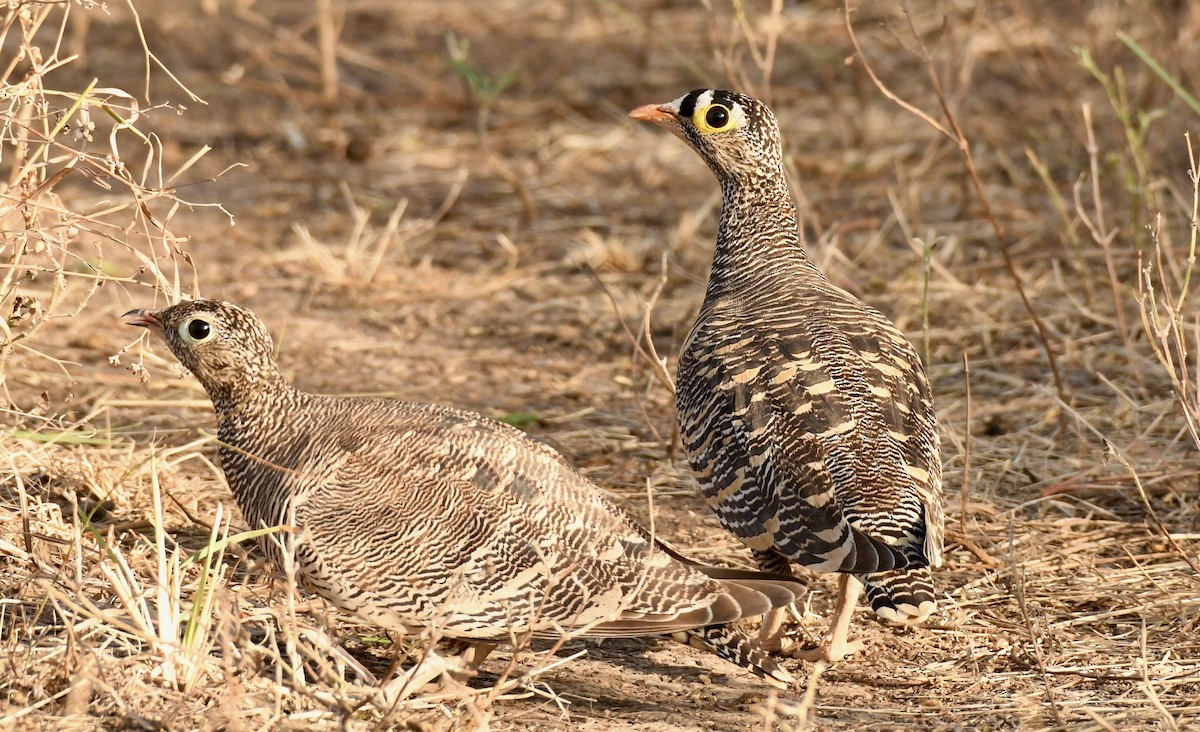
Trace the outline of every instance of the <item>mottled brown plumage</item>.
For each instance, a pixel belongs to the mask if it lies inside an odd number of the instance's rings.
[[[796,212],[784,176],[779,128],[769,108],[753,98],[725,90],[695,90],[667,104],[642,106],[630,115],[668,127],[698,152],[720,180],[724,201],[706,298],[679,360],[677,402],[682,438],[707,500],[725,526],[753,549],[762,567],[781,572],[793,561],[817,572],[845,572],[832,642],[812,657],[840,658],[853,647],[845,641],[850,615],[863,582],[874,611],[888,620],[906,623],[924,619],[937,608],[929,567],[941,562],[943,522],[939,439],[930,388],[919,358],[907,338],[881,313],[827,280],[801,246]]]
[[[319,396],[295,390],[278,372],[268,331],[251,312],[226,302],[199,299],[156,311],[132,311],[128,321],[157,331],[210,395],[219,420],[220,460],[234,496],[251,526],[295,525],[295,564],[301,584],[339,606],[383,627],[410,632],[433,630],[440,636],[486,643],[575,634],[590,637],[627,637],[677,633],[751,669],[786,682],[790,677],[743,634],[724,624],[786,605],[804,591],[800,583],[754,572],[699,566],[654,540],[558,454],[508,425],[452,407],[384,400]],[[277,545],[267,544],[272,560],[280,561]]]

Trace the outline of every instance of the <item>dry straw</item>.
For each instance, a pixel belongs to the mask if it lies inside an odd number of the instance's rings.
[[[63,334],[119,287],[147,306],[200,292],[191,244],[177,214],[208,203],[181,194],[222,167],[206,146],[168,155],[151,122],[202,104],[149,48],[136,11],[154,4],[10,2],[0,14],[0,426],[0,728],[130,727],[527,729],[604,728],[612,716],[639,728],[820,729],[1188,729],[1200,724],[1200,387],[1200,289],[1195,278],[1200,159],[1185,132],[1200,128],[1192,93],[1200,15],[1186,3],[1073,3],[1067,11],[1024,0],[906,4],[596,1],[591,3],[499,5],[495,38],[468,35],[476,22],[442,1],[409,1],[393,35],[363,34],[361,21],[395,9],[380,0],[324,0],[292,24],[271,20],[301,5],[269,1],[204,2],[201,22],[240,24],[263,40],[250,57],[282,76],[293,72],[329,114],[362,112],[363,85],[346,84],[348,68],[400,85],[404,116],[389,133],[421,143],[373,171],[418,181],[376,208],[359,189],[369,176],[332,186],[336,222],[296,220],[277,264],[294,265],[352,304],[339,312],[459,355],[461,382],[438,374],[418,383],[450,399],[475,388],[529,401],[540,431],[641,514],[649,509],[641,478],[650,474],[660,520],[699,560],[749,562],[734,540],[707,521],[671,431],[672,356],[700,301],[718,195],[672,140],[658,146],[569,95],[578,88],[630,105],[720,81],[774,100],[787,141],[787,164],[814,255],[837,284],[857,291],[923,341],[941,418],[948,485],[954,486],[941,612],[933,626],[903,633],[863,623],[870,653],[832,668],[794,667],[801,689],[746,698],[688,657],[606,644],[584,658],[569,640],[538,652],[496,653],[472,686],[381,694],[398,653],[407,670],[435,649],[435,633],[401,644],[296,593],[294,571],[267,572],[232,513],[207,435],[208,403],[189,380],[142,397],[117,371],[64,362]],[[612,61],[582,81],[566,63],[549,77],[524,68],[488,105],[487,138],[475,133],[452,66],[396,51],[411,37],[444,54],[442,23],[471,41],[469,64],[509,58],[513,47],[575,43]],[[91,19],[102,17],[140,40],[143,78],[128,89],[83,72]],[[388,370],[369,390],[410,383],[423,365],[409,342],[345,335],[333,349]],[[799,615],[803,634],[824,628],[830,585],[817,577]],[[163,357],[134,347],[113,360],[171,374]],[[132,435],[109,424],[117,413],[156,427]],[[464,117],[462,127],[414,114],[417,106]],[[55,407],[68,390],[88,395],[75,415]],[[284,82],[257,80],[255,91],[299,98]],[[164,105],[148,91],[164,88],[187,103]],[[211,261],[207,277],[232,277],[231,269]],[[594,266],[598,290],[579,269]]]

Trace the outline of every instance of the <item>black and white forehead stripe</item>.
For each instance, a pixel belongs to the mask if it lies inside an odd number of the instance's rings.
[[[681,118],[689,120],[696,111],[715,103],[719,104],[731,110],[731,117],[738,127],[748,122],[747,115],[759,117],[758,108],[753,99],[737,93],[726,90],[702,89],[696,89],[680,97],[666,106]]]

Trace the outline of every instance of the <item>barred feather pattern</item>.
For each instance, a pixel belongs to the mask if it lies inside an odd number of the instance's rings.
[[[414,630],[434,626],[444,636],[504,640],[510,635],[560,636],[565,629],[584,629],[581,635],[603,637],[647,635],[730,621],[774,605],[746,591],[741,599],[722,596],[719,587],[702,572],[692,570],[647,539],[606,498],[548,448],[525,437],[518,430],[477,415],[434,405],[321,397],[288,390],[280,424],[250,429],[239,419],[221,421],[221,462],[239,505],[250,507],[249,520],[268,525],[293,522],[301,531],[298,565],[307,588],[379,625]],[[306,440],[304,436],[318,433],[335,439]]]
[[[691,646],[712,652],[733,663],[751,670],[761,677],[777,682],[776,686],[791,685],[795,680],[793,676],[779,665],[777,661],[757,641],[736,625],[725,624],[705,627],[674,634],[675,639]]]
[[[831,283],[810,260],[800,243],[796,211],[784,177],[778,127],[770,110],[753,98],[727,91],[697,90],[662,108],[678,116],[677,133],[701,154],[722,183],[723,205],[711,275],[702,309],[681,352],[677,382],[677,402],[682,438],[706,499],[724,525],[754,550],[764,567],[786,568],[785,558],[818,572],[850,572],[862,577],[874,611],[900,623],[925,617],[937,607],[929,566],[940,566],[943,535],[939,438],[930,388],[920,360],[910,342],[883,314]],[[714,102],[726,105],[745,124],[725,135],[705,134],[689,121],[692,112]]]
[[[294,526],[293,549],[299,582],[307,589],[379,626],[411,632],[429,628],[446,637],[518,643],[531,636],[557,638],[566,633],[596,637],[627,637],[697,631],[704,637],[720,637],[720,631],[702,630],[786,606],[804,593],[804,585],[790,578],[698,565],[649,535],[558,454],[510,426],[452,407],[385,400],[318,396],[295,390],[279,375],[267,329],[250,312],[229,303],[200,300],[154,312],[138,311],[136,324],[155,327],[210,394],[219,419],[220,461],[237,502],[251,526]],[[732,647],[721,653],[761,674],[779,678],[780,671]],[[218,335],[199,345],[185,337],[190,323],[203,318]],[[270,559],[283,564],[279,542],[265,541]]]

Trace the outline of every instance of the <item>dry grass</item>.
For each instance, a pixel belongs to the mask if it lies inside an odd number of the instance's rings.
[[[649,0],[464,4],[370,0],[200,2],[198,8],[147,0],[130,4],[18,3],[3,13],[0,175],[0,388],[5,402],[0,460],[0,727],[61,728],[793,729],[1187,729],[1200,723],[1200,362],[1200,283],[1194,275],[1197,210],[1194,89],[1200,81],[1200,12],[1187,3],[998,1],[921,4],[862,2],[847,18],[839,2],[662,3]],[[281,361],[302,388],[456,403],[525,424],[645,518],[649,480],[657,529],[700,559],[747,564],[747,556],[707,512],[675,443],[669,373],[703,290],[719,198],[704,166],[677,141],[622,121],[624,110],[705,84],[732,84],[771,97],[787,137],[788,161],[811,252],[832,278],[890,314],[927,353],[943,430],[950,540],[941,581],[946,608],[929,627],[896,632],[860,616],[866,654],[820,672],[795,663],[805,688],[779,697],[719,661],[671,644],[567,642],[556,654],[498,651],[469,690],[382,703],[376,690],[394,655],[387,637],[289,591],[286,576],[265,576],[214,464],[207,401],[165,356],[117,325],[115,314],[199,292],[240,301],[261,313],[279,337]],[[833,584],[818,577],[800,619],[803,634],[823,632]]]

